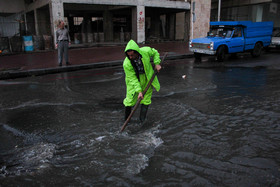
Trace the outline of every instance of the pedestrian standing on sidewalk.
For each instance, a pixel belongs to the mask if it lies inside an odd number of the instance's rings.
[[[68,52],[69,45],[71,44],[70,41],[69,32],[67,28],[65,26],[64,21],[60,20],[58,22],[58,30],[56,32],[56,47],[58,50],[58,65],[61,66],[62,66],[63,56],[64,54],[64,58],[66,65],[70,65],[69,61]]]
[[[153,67],[149,59],[152,58],[155,65],[156,70],[160,71],[161,68],[160,63],[160,56],[157,50],[153,48],[149,47],[142,47],[140,48],[136,42],[132,40],[130,40],[127,45],[125,49],[125,53],[127,57],[125,59],[123,63],[124,73],[125,71],[126,93],[126,97],[123,102],[125,106],[125,121],[131,113],[131,109],[135,104],[140,97],[142,99],[140,103],[141,104],[140,117],[139,117],[141,124],[145,120],[149,105],[151,104],[151,99],[153,90],[153,86],[158,92],[160,88],[160,85],[157,77],[153,80],[152,84],[143,97],[142,93],[145,89],[149,81],[153,75],[154,71]]]

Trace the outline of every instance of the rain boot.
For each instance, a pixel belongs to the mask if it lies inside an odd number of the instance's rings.
[[[148,109],[149,105],[147,105],[141,104],[140,116],[139,119],[142,124],[144,121],[145,121]]]
[[[131,112],[131,107],[129,106],[127,107],[125,107],[125,116],[124,120],[126,121],[129,116]]]

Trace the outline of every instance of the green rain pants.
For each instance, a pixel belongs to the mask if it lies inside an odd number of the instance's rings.
[[[149,105],[151,104],[151,99],[153,91],[153,89],[152,85],[151,85],[144,96],[145,97],[141,100],[140,104]],[[138,97],[138,93],[135,92],[134,97],[133,95],[133,99],[131,99],[125,98],[123,102],[123,103],[126,107],[129,106],[134,106],[136,104]],[[148,81],[145,74],[140,74],[139,76],[141,88],[142,88],[142,92],[143,92],[148,84]]]

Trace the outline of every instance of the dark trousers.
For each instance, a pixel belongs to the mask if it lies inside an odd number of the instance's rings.
[[[147,105],[141,104],[140,114],[139,118],[140,122],[144,122],[146,118],[147,113],[149,105]],[[127,119],[129,116],[131,112],[132,107],[128,106],[129,107],[125,107],[125,116],[124,120],[128,120]]]

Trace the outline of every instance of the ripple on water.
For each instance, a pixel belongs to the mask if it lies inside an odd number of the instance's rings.
[[[10,153],[3,155],[5,161],[5,165],[1,167],[1,176],[3,177],[16,175],[17,176],[22,175],[33,174],[39,172],[39,173],[48,168],[51,167],[51,160],[54,156],[56,149],[56,145],[50,143],[46,143],[40,142],[40,143],[32,145],[27,147],[17,148],[15,150],[11,150]]]

